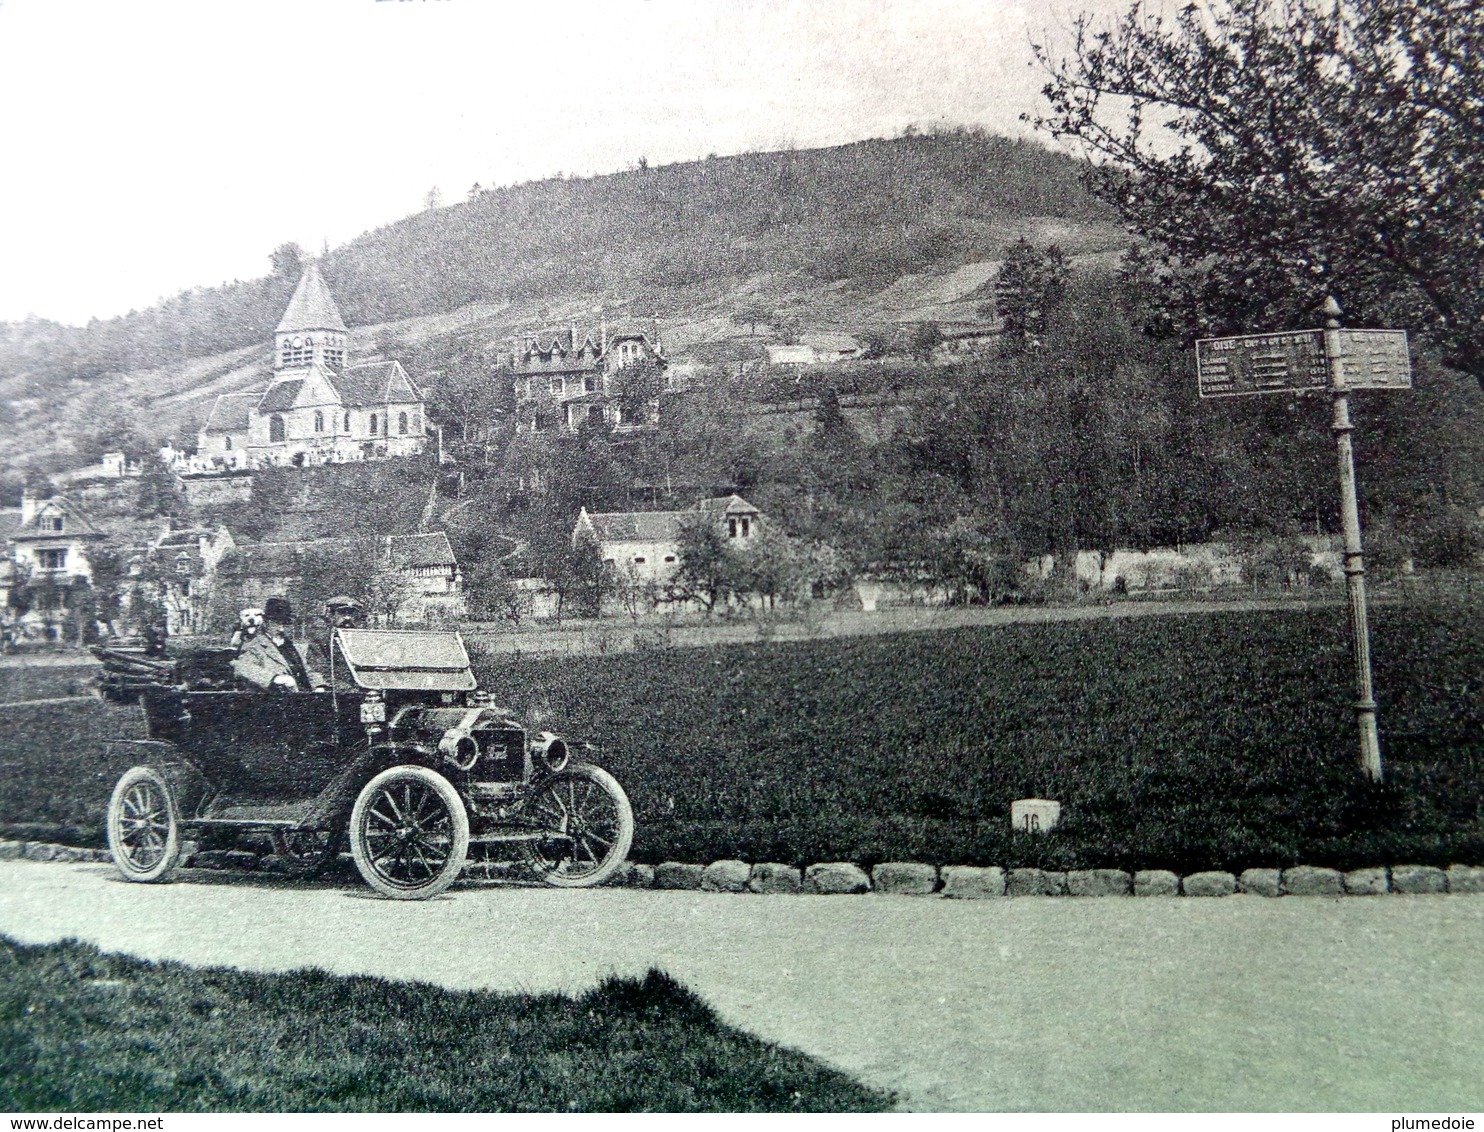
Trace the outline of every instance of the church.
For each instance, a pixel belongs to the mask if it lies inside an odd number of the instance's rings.
[[[424,398],[398,361],[347,364],[350,334],[314,261],[307,265],[275,334],[272,380],[264,390],[219,395],[199,436],[195,467],[223,471],[280,466],[304,466],[409,456],[421,452],[426,442]]]

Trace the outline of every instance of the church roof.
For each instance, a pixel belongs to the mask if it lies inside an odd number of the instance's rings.
[[[266,391],[257,405],[257,412],[262,413],[284,412],[293,407],[304,384],[303,379],[290,379],[277,382]]]
[[[218,395],[203,430],[209,432],[240,432],[249,429],[249,412],[263,395],[262,391],[247,392]]]
[[[339,373],[327,372],[326,376],[345,407],[353,408],[422,401],[421,395],[397,361],[367,363],[353,366]]]
[[[348,331],[329,289],[320,276],[316,261],[311,260],[307,265],[282,319],[275,330],[279,333],[306,330],[323,330]]]

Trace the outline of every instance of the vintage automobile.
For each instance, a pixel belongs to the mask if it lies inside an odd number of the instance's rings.
[[[164,882],[180,864],[184,842],[220,843],[248,833],[268,836],[286,872],[310,877],[335,860],[346,840],[357,869],[373,890],[396,899],[424,899],[442,892],[460,875],[472,847],[490,859],[523,859],[548,885],[586,887],[608,880],[627,857],[635,827],[629,800],[614,777],[586,760],[592,748],[543,731],[532,733],[477,686],[459,633],[338,628],[328,640],[329,674],[323,691],[266,691],[241,685],[231,674],[231,649],[201,649],[177,658],[150,659],[102,648],[102,690],[109,698],[142,702],[149,739],[113,741],[113,748],[134,752],[108,803],[107,838],[117,869],[132,882]]]

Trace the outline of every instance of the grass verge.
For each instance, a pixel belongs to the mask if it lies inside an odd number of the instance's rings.
[[[73,941],[28,947],[0,935],[0,1109],[15,1111],[872,1111],[890,1107],[893,1099],[794,1051],[766,1044],[720,1022],[705,1002],[667,975],[653,969],[642,979],[610,978],[580,997],[461,992],[370,977],[338,977],[313,968],[276,975],[148,962]]]

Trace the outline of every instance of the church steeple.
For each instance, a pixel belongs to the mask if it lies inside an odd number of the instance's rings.
[[[309,260],[287,309],[275,332],[275,372],[292,369],[304,369],[316,361],[337,372],[344,367],[349,333],[331,294],[319,273],[316,260]]]

